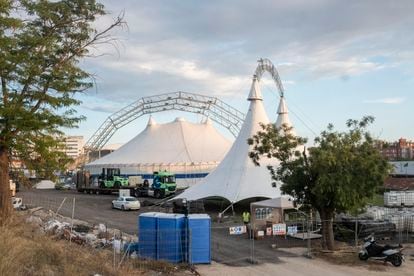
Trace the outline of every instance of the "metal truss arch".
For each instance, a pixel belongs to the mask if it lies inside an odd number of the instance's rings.
[[[141,98],[109,116],[94,134],[90,138],[84,146],[85,151],[100,150],[110,139],[115,133],[119,129],[142,116],[148,114],[173,110],[186,112],[204,115],[229,130],[235,138],[239,132],[244,120],[245,114],[225,103],[217,98],[193,93],[179,91],[175,92]]]
[[[262,77],[263,73],[267,71],[272,77],[275,82],[279,92],[280,96],[280,97],[284,97],[284,88],[282,83],[278,72],[276,68],[270,60],[262,58],[258,60],[258,65],[255,72],[255,76],[259,82]]]

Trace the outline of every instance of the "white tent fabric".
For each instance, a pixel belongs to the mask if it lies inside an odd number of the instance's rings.
[[[231,142],[219,133],[214,127],[209,119],[202,123],[193,123],[185,121],[183,118],[178,118],[172,122],[164,124],[157,124],[154,119],[150,117],[146,128],[134,138],[114,152],[99,159],[85,165],[85,169],[90,171],[91,175],[96,176],[100,174],[102,168],[120,168],[123,175],[151,175],[155,171],[166,170],[177,174],[177,185],[180,187],[187,187],[193,185],[210,172],[217,167],[228,151],[231,146]]]
[[[222,136],[213,126],[209,118],[203,124],[197,124],[185,121],[183,118],[177,118],[173,122],[165,124],[157,124],[151,117],[148,123],[146,129],[130,141],[112,153],[86,165],[88,167],[100,165],[127,164],[135,164],[162,163],[166,164],[177,163],[190,163],[219,162],[225,155],[230,147],[231,142]]]
[[[288,197],[277,197],[279,198],[274,198],[256,202],[252,203],[251,202],[251,206],[259,206],[270,207],[288,209],[294,209],[293,200],[292,200]]]
[[[226,199],[233,203],[246,199],[254,197],[262,197],[271,198],[280,197],[281,193],[279,188],[272,187],[270,174],[267,168],[268,165],[277,166],[278,160],[260,159],[261,167],[255,166],[248,155],[250,147],[247,143],[247,139],[252,137],[256,132],[260,130],[260,123],[268,124],[269,120],[263,105],[261,93],[258,80],[254,78],[248,99],[250,103],[249,109],[240,132],[233,145],[226,156],[217,168],[213,171],[205,178],[176,197],[177,198],[185,198],[188,200],[194,200],[212,197],[221,197]]]
[[[277,127],[281,127],[283,125],[287,125],[285,126],[291,127],[292,125],[288,116],[288,109],[284,97],[281,97],[280,100],[278,110],[278,116],[275,124],[276,124]],[[292,128],[291,132],[293,132],[292,134],[295,134]]]
[[[54,189],[55,187],[55,183],[49,180],[43,180],[41,181],[36,184],[35,183],[35,188],[38,189]]]

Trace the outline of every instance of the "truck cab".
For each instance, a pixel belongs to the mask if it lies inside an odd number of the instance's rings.
[[[176,191],[176,184],[175,175],[172,173],[164,171],[165,172],[154,172],[153,176],[153,180],[151,185],[151,189],[148,190],[148,196],[152,196],[156,198],[163,198],[170,195],[175,193]]]

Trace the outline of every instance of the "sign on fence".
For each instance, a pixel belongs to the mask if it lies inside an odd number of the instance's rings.
[[[293,235],[298,233],[298,230],[296,225],[294,226],[288,226],[287,228],[287,232],[289,235]]]
[[[286,224],[273,224],[273,235],[286,235]]]
[[[266,230],[266,234],[267,236],[271,236],[272,234],[272,227],[267,227]]]
[[[246,226],[236,226],[234,227],[229,227],[229,231],[230,235],[238,235],[246,233]]]

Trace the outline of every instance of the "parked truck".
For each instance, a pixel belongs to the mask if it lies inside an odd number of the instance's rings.
[[[176,184],[175,175],[169,172],[163,171],[165,172],[154,172],[151,186],[146,178],[140,186],[139,184],[136,195],[138,197],[143,197],[148,196],[158,198],[163,198],[172,194],[176,193]]]
[[[175,175],[168,172],[154,172],[152,176],[152,183],[150,186],[148,178],[143,180],[141,176],[132,176],[126,177],[121,175],[119,168],[103,168],[101,173],[97,178],[90,177],[89,172],[81,171],[77,173],[76,181],[76,185],[78,192],[81,192],[95,194],[106,194],[119,193],[119,189],[126,190],[130,190],[130,195],[133,195],[137,197],[144,197],[148,196],[158,198],[163,198],[176,192],[176,188]]]
[[[81,192],[93,194],[111,194],[115,192],[119,192],[119,189],[128,189],[132,190],[130,194],[135,194],[136,185],[131,186],[127,177],[120,175],[120,168],[103,168],[101,174],[97,177],[91,177],[89,171],[78,171],[76,175],[76,187],[78,192]]]

